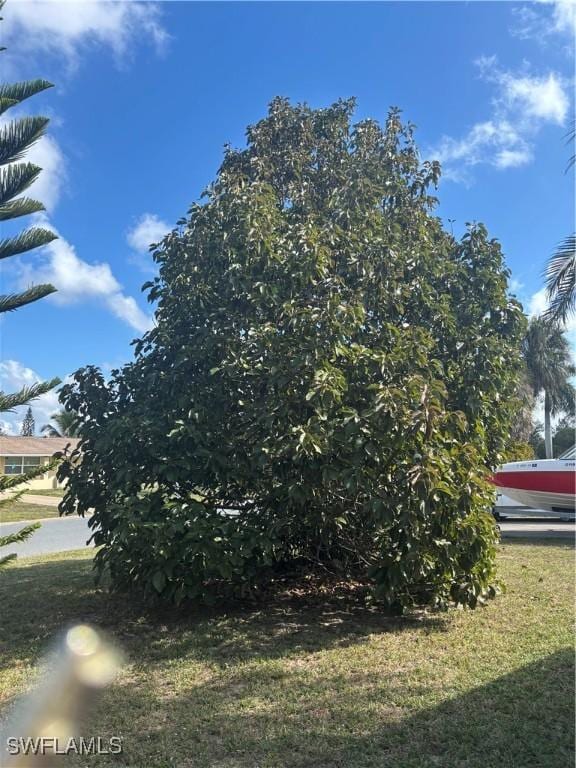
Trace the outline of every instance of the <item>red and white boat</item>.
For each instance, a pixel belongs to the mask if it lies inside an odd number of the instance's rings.
[[[525,506],[560,513],[574,513],[576,504],[576,445],[557,459],[521,461],[504,464],[497,469],[493,477],[493,481],[502,494]]]

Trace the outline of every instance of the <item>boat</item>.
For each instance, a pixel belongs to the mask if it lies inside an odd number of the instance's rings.
[[[547,459],[510,462],[498,467],[492,478],[493,483],[498,487],[499,492],[523,506],[563,514],[574,514],[576,505],[576,445],[556,459]]]
[[[560,519],[565,522],[570,522],[575,520],[575,514],[574,510],[551,511],[539,508],[529,507],[504,495],[499,490],[496,495],[496,499],[492,511],[494,516],[497,521],[504,521],[510,519],[533,519],[540,520],[546,518]]]

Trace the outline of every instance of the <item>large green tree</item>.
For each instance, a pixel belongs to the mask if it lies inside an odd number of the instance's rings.
[[[42,203],[26,196],[25,192],[38,177],[41,168],[29,162],[20,162],[29,148],[44,134],[49,120],[45,117],[34,116],[16,118],[5,122],[0,129],[0,221],[5,232],[7,227],[6,222],[44,210]],[[22,254],[51,242],[57,235],[42,227],[31,226],[18,233],[0,239],[0,259],[4,260],[15,255]],[[0,85],[0,115],[18,106],[27,99],[51,87],[51,83],[44,80],[35,80]],[[59,383],[58,378],[25,387],[15,393],[0,392],[0,413],[10,412],[49,391]],[[25,291],[0,296],[0,313],[8,312],[45,297],[56,290],[52,285],[43,284],[30,287]],[[0,476],[0,492],[11,490],[46,471],[45,467],[28,472],[25,476]],[[0,537],[0,547],[10,545],[27,538],[39,525],[30,525],[11,535]],[[19,494],[0,499],[0,513],[3,505],[12,503]],[[0,559],[0,567],[13,557],[9,555]],[[0,11],[4,5],[4,0],[0,0]]]
[[[59,473],[69,480],[63,506],[70,512],[91,510],[98,567],[108,571],[116,588],[134,588],[177,602],[187,598],[212,599],[215,591],[253,589],[282,569],[301,568],[363,575],[372,581],[377,598],[394,611],[415,604],[476,603],[493,589],[496,531],[489,513],[493,494],[487,478],[503,457],[511,421],[523,320],[520,306],[507,296],[507,275],[499,245],[478,224],[456,242],[433,214],[435,199],[429,192],[440,176],[438,163],[420,162],[410,127],[402,124],[398,110],[392,110],[383,128],[371,119],[352,126],[353,101],[342,101],[319,111],[274,99],[267,117],[248,129],[246,149],[228,149],[215,182],[154,253],[160,276],[148,285],[150,301],[158,303],[155,328],[135,344],[136,359],[106,381],[97,368],[82,369],[63,390],[62,402],[80,414],[81,448]]]
[[[523,353],[531,384],[535,397],[544,395],[544,437],[546,458],[553,458],[552,430],[551,421],[553,416],[559,413],[574,414],[576,392],[570,380],[576,373],[576,368],[572,363],[569,344],[564,332],[557,324],[549,321],[544,317],[531,318],[523,344]]]

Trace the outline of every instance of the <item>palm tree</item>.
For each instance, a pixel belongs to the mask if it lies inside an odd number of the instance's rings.
[[[576,235],[572,234],[563,240],[550,258],[545,269],[546,289],[549,306],[545,313],[546,318],[564,323],[570,314],[576,312]],[[573,121],[567,136],[568,143],[573,144],[576,137],[576,121]],[[567,171],[576,164],[576,155],[572,154],[569,161]]]
[[[516,393],[516,397],[521,404],[515,421],[510,430],[510,439],[512,443],[529,443],[534,429],[533,417],[534,405],[534,395],[531,380],[526,365],[524,365],[517,386]]]
[[[553,458],[551,423],[551,416],[561,412],[574,414],[576,390],[568,379],[576,374],[576,367],[572,364],[569,344],[562,330],[558,324],[549,321],[543,317],[536,317],[530,321],[523,344],[523,353],[535,398],[544,392],[544,426],[546,458]]]
[[[63,409],[49,417],[56,424],[49,423],[42,426],[40,431],[50,437],[78,437],[78,413]]]

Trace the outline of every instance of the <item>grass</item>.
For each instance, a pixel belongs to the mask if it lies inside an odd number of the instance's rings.
[[[54,506],[27,503],[22,501],[18,501],[7,505],[0,507],[0,523],[8,523],[22,521],[29,521],[47,518],[53,518],[58,517],[58,508]]]
[[[90,554],[81,552],[17,560],[0,577],[3,628],[0,638],[0,699],[5,705],[27,687],[48,639],[72,621],[88,621],[104,627],[126,650],[129,660],[119,680],[105,692],[84,730],[91,736],[123,736],[123,756],[66,757],[66,765],[138,768],[540,768],[566,768],[573,764],[572,586],[573,550],[569,544],[552,540],[536,543],[518,542],[502,544],[499,555],[501,573],[507,583],[507,592],[482,609],[420,618],[389,619],[342,591],[322,599],[312,595],[280,594],[267,606],[239,606],[174,613],[147,613],[125,598],[108,596],[92,586]]]
[[[63,498],[64,492],[64,488],[58,488],[54,489],[38,489],[40,490],[32,489],[25,492],[36,496],[47,496],[52,497]]]

